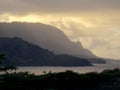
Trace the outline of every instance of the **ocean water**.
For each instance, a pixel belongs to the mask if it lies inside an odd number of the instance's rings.
[[[103,70],[110,69],[119,68],[120,70],[120,61],[109,61],[105,64],[94,64],[94,66],[90,66],[80,67],[51,67],[43,66],[45,67],[35,66],[23,67],[19,67],[19,70],[18,68],[17,72],[26,71],[30,71],[28,72],[33,73],[39,75],[44,74],[45,71],[46,73],[53,72],[63,72],[67,70],[71,70],[78,73],[82,73],[93,72],[102,72]]]

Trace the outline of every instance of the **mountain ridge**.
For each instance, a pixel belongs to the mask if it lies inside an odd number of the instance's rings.
[[[92,59],[97,59],[96,58],[98,59],[98,57],[92,53],[92,52],[87,49],[83,48],[82,44],[77,42],[70,41],[68,37],[59,29],[55,27],[49,25],[38,23],[24,23],[18,22],[14,22],[12,23],[0,23],[0,36],[3,37],[19,37],[26,41],[27,41],[40,46],[41,47],[49,50],[50,51],[55,53],[56,54],[66,54],[78,57],[87,58],[91,58],[91,59],[90,61],[94,63],[101,62],[103,62],[103,60],[92,60]]]
[[[55,54],[51,52],[46,49],[41,48],[38,46],[25,41],[17,37],[13,38],[10,38],[6,37],[4,38],[0,38],[0,53],[2,53],[6,55],[6,59],[3,61],[3,65],[9,65],[26,66],[91,66],[92,64],[86,59],[78,58],[68,55],[53,55]]]

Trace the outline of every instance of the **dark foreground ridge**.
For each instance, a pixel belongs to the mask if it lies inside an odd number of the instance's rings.
[[[91,66],[91,64],[87,59],[79,58],[68,55],[63,54],[61,55],[55,55],[54,52],[51,52],[46,49],[44,49],[36,45],[32,44],[17,37],[15,38],[11,38],[3,37],[5,38],[0,38],[0,52],[4,54],[5,54],[6,57],[2,64],[3,65],[7,66],[7,65],[24,66]]]
[[[57,73],[49,73],[42,75],[37,75],[31,74],[27,72],[11,73],[0,74],[0,90],[120,90],[120,71],[119,69],[115,69],[113,70],[106,70],[100,73],[97,73],[93,72],[84,74],[80,74],[70,71],[63,72]]]

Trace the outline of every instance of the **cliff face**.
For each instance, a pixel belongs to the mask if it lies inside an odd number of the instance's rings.
[[[32,24],[34,23],[0,23],[0,36],[11,37],[19,37],[25,40],[38,45],[55,53],[56,54],[67,54],[80,57],[87,58],[85,57],[90,58],[96,58],[96,56],[90,51],[82,47],[82,44],[79,42],[74,42],[70,41],[66,35],[60,30],[59,29],[52,26],[47,25],[38,23]]]

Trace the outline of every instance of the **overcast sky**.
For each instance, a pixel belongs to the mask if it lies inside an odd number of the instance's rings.
[[[72,40],[77,41],[77,40],[81,41],[84,46],[84,47],[89,49],[94,53],[99,56],[110,58],[113,58],[120,59],[120,10],[120,0],[0,0],[0,22],[8,22],[17,21],[36,22],[40,22],[52,25],[57,27],[64,31],[67,36]]]
[[[0,12],[3,13],[7,13],[5,12],[12,13],[21,14],[34,13],[32,12],[37,13],[35,12],[42,13],[67,13],[76,12],[74,13],[85,12],[98,11],[105,10],[103,11],[116,10],[120,10],[120,0],[0,0]]]

